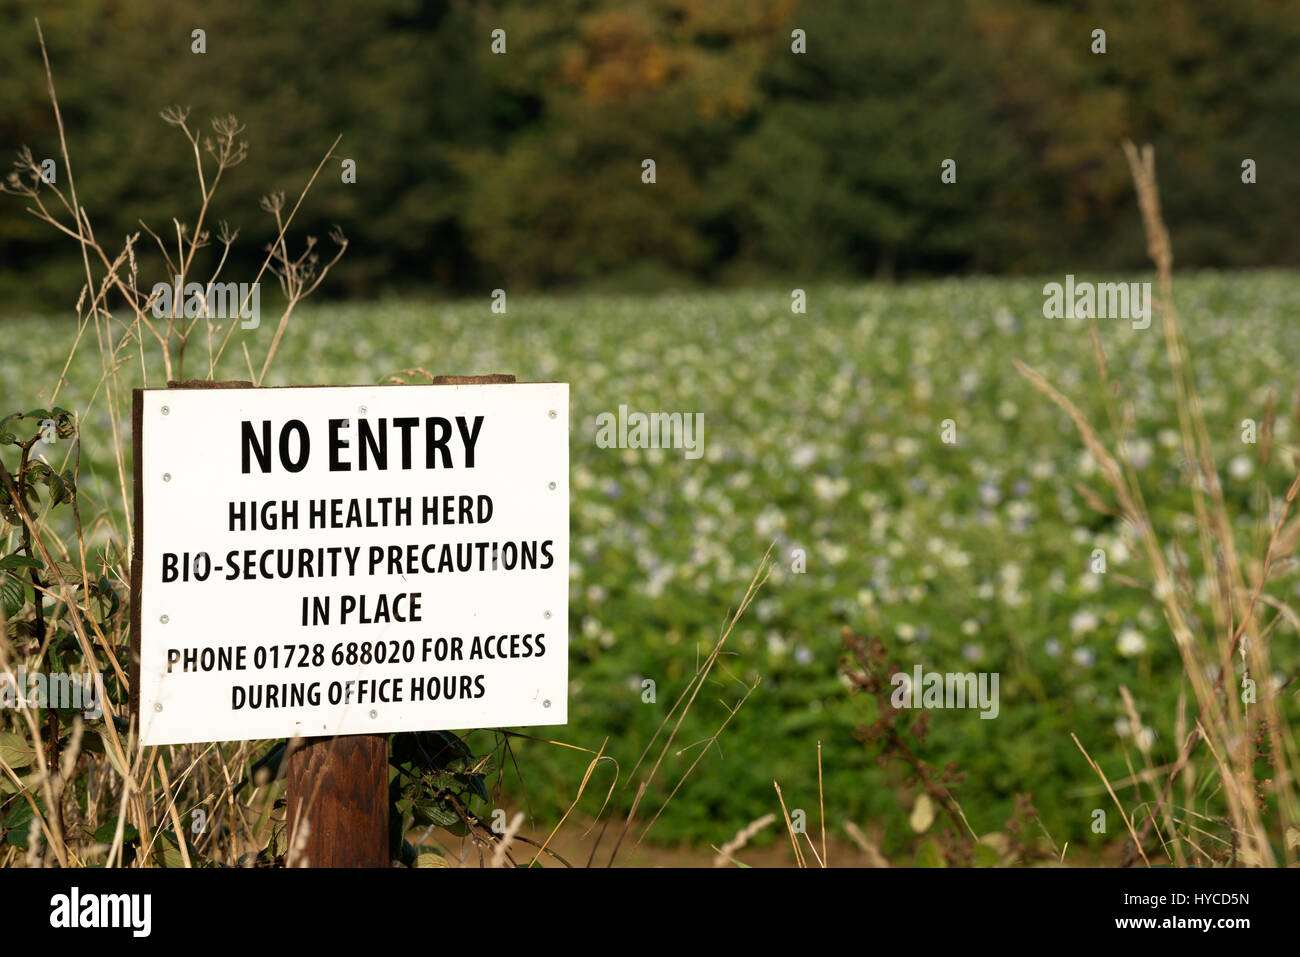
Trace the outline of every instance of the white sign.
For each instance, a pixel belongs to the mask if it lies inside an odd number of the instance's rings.
[[[139,391],[140,527],[135,531],[140,554],[139,699],[143,742],[150,745],[358,733],[564,724],[567,718],[568,476],[568,385],[528,384],[153,390]]]

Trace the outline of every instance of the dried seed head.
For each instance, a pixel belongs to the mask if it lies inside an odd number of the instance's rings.
[[[164,122],[174,126],[183,126],[188,118],[190,107],[183,108],[178,105],[174,105],[168,107],[160,112],[160,116]]]

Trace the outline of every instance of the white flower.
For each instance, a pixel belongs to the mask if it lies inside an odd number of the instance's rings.
[[[1151,442],[1145,438],[1140,438],[1121,444],[1121,452],[1135,469],[1144,469],[1149,465],[1152,459],[1154,450]]]
[[[817,457],[816,449],[810,445],[804,445],[795,450],[791,456],[791,461],[794,466],[801,469],[805,468],[813,463]]]
[[[1237,455],[1230,461],[1228,470],[1231,477],[1236,480],[1243,481],[1249,478],[1253,474],[1254,468],[1253,464],[1248,456],[1242,455]]]
[[[1138,655],[1146,649],[1146,639],[1142,634],[1132,627],[1126,627],[1118,634],[1117,645],[1120,654],[1126,657],[1132,657]]]
[[[922,447],[919,441],[909,436],[905,436],[897,439],[894,443],[894,450],[897,455],[903,458],[911,458],[920,452]]]
[[[1082,634],[1090,632],[1094,630],[1098,627],[1099,621],[1097,615],[1090,611],[1079,611],[1070,617],[1070,627],[1073,634]]]
[[[819,553],[830,565],[837,565],[843,562],[849,555],[849,548],[834,542],[826,541],[819,541],[817,547]]]
[[[848,479],[843,477],[831,479],[821,475],[815,475],[812,480],[814,494],[823,501],[833,502],[839,499],[849,490],[850,484]]]
[[[785,527],[786,518],[779,510],[773,507],[769,507],[760,512],[754,522],[756,533],[761,538],[768,538]]]

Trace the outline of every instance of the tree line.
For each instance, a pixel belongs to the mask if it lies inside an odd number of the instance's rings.
[[[339,133],[342,137],[294,222],[292,233],[324,236],[338,223],[351,242],[325,288],[333,295],[373,295],[391,289],[439,293],[593,285],[645,290],[671,284],[974,272],[1025,273],[1144,268],[1145,248],[1120,143],[1126,138],[1154,143],[1179,266],[1295,266],[1300,254],[1290,235],[1300,180],[1300,5],[1294,0],[1150,0],[1142,4],[1037,0],[631,0],[495,0],[374,0],[365,4],[68,0],[40,11],[81,198],[98,230],[124,235],[147,226],[166,237],[198,213],[193,150],[158,114],[173,103],[189,108],[192,126],[234,113],[249,145],[248,159],[228,173],[209,216],[240,230],[226,277],[250,279],[276,232],[258,197],[278,189],[295,198]],[[0,145],[54,160],[53,177],[65,176],[29,4],[0,1]],[[64,308],[83,282],[81,259],[10,196],[0,197],[0,298]],[[141,244],[142,271],[165,272],[160,253]]]

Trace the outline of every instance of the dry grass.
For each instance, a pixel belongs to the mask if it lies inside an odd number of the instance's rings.
[[[1131,838],[1124,862],[1156,856],[1173,864],[1293,866],[1300,846],[1300,799],[1294,774],[1298,763],[1294,734],[1281,711],[1269,656],[1273,627],[1282,619],[1296,620],[1294,610],[1264,591],[1275,563],[1293,553],[1300,538],[1300,519],[1287,519],[1300,487],[1299,477],[1284,491],[1278,509],[1270,492],[1265,514],[1273,519],[1255,559],[1238,542],[1225,501],[1174,298],[1172,244],[1161,214],[1153,150],[1125,146],[1160,293],[1156,296],[1176,400],[1185,468],[1184,479],[1192,492],[1197,528],[1195,545],[1210,583],[1211,623],[1199,622],[1192,585],[1167,556],[1181,554],[1184,543],[1158,534],[1132,466],[1110,448],[1122,448],[1132,410],[1119,411],[1094,319],[1091,330],[1099,382],[1109,420],[1111,445],[1073,402],[1025,364],[1015,363],[1022,375],[1069,416],[1119,505],[1119,514],[1139,534],[1153,578],[1153,594],[1160,603],[1183,664],[1183,679],[1197,708],[1190,725],[1181,706],[1174,720],[1179,730],[1178,757],[1159,774],[1148,758],[1144,775],[1130,768],[1131,806],[1127,812],[1100,767],[1087,758],[1118,806]],[[1262,464],[1268,464],[1273,403],[1269,403],[1259,451]],[[1225,818],[1231,838],[1224,842],[1199,824]],[[1257,699],[1251,704],[1238,689],[1252,675]],[[1138,717],[1136,703],[1124,688],[1120,693],[1132,721]],[[1184,785],[1182,803],[1175,804],[1171,791],[1181,776]]]

